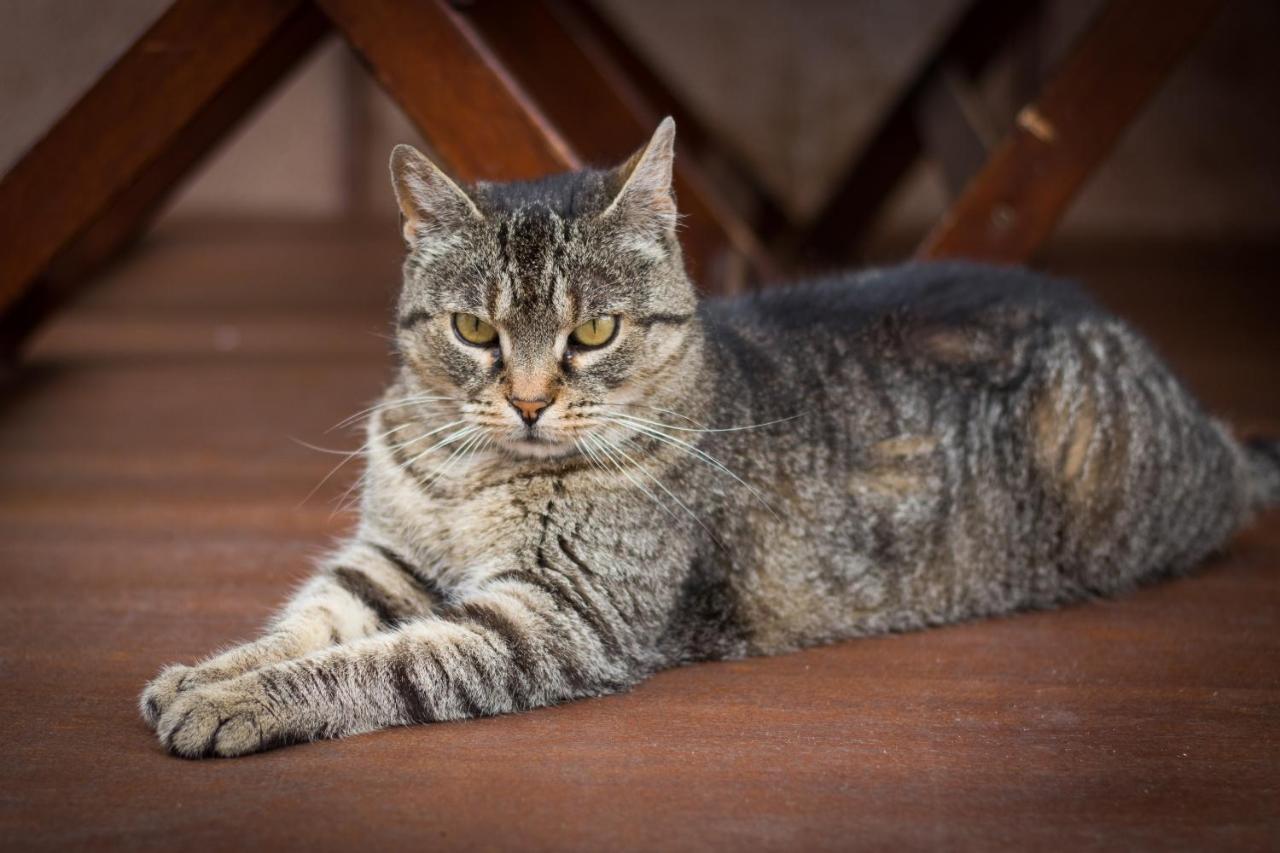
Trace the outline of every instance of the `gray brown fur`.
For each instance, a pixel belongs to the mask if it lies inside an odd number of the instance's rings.
[[[768,654],[880,632],[906,630],[1109,594],[1191,567],[1224,543],[1255,509],[1280,499],[1280,457],[1273,442],[1243,447],[1202,410],[1138,335],[1070,286],[1024,271],[959,264],[910,266],[851,274],[744,299],[697,301],[681,262],[670,189],[672,127],[667,121],[644,152],[617,170],[581,172],[527,184],[458,188],[416,152],[398,148],[393,164],[410,247],[397,323],[400,364],[390,390],[369,417],[360,530],[284,608],[264,637],[192,667],[170,666],[143,692],[143,713],[167,748],[183,756],[226,755],[398,725],[512,712],[625,689],[657,670],[690,661]],[[575,325],[602,313],[622,317],[618,340],[597,352],[568,351],[564,338]],[[502,350],[477,351],[453,336],[447,318],[460,310],[483,317],[504,331]],[[530,389],[556,400],[531,434],[505,400]]]

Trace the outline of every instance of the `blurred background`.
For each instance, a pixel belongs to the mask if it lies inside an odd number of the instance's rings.
[[[718,143],[745,161],[789,215],[801,222],[816,215],[867,135],[964,3],[959,0],[913,0],[897,3],[765,0],[598,0],[596,6],[713,132]],[[1280,66],[1273,51],[1280,27],[1280,5],[1272,0],[1232,0],[1094,176],[1058,230],[1059,239],[1094,237],[1267,243],[1280,231]],[[386,175],[387,154],[395,142],[422,140],[343,43],[333,35],[267,100],[168,205],[166,220],[244,217],[343,221],[396,219]],[[168,6],[167,0],[8,0],[0,5],[0,173],[4,172]],[[866,252],[878,260],[904,252],[944,210],[949,197],[938,163],[924,162],[917,167],[876,224]],[[1099,7],[1097,0],[1056,0],[1046,3],[1036,27],[1033,62],[1048,70]],[[999,59],[984,77],[983,93],[996,108],[1006,98],[1026,53]]]
[[[329,351],[368,353],[369,341],[381,335],[397,285],[397,216],[385,166],[392,145],[407,141],[432,151],[344,41],[331,31],[178,187],[136,252],[76,290],[75,311],[35,335],[27,354],[139,350],[167,345],[279,347],[282,340],[308,341]],[[1033,259],[1043,269],[1082,279],[1107,304],[1148,332],[1209,402],[1246,425],[1267,416],[1255,382],[1231,390],[1219,377],[1249,374],[1269,388],[1280,387],[1280,359],[1273,329],[1280,272],[1280,65],[1274,57],[1280,10],[1275,0],[1229,0],[1125,130]],[[596,0],[588,4],[656,75],[709,137],[697,164],[747,221],[763,197],[797,232],[814,223],[889,111],[970,5],[966,0],[916,0],[900,3],[762,0]],[[9,0],[0,6],[0,172],[11,167],[168,6],[168,1]],[[967,88],[966,121],[997,143],[1105,5],[1099,0],[1047,0]],[[883,263],[907,258],[962,189],[932,141],[846,253],[852,263]],[[268,257],[284,268],[322,267],[324,275],[362,281],[357,291],[337,280],[300,292],[261,293],[253,278],[277,273],[245,268],[244,258]],[[507,60],[539,51],[503,17],[521,6],[475,0],[450,4],[496,36]],[[778,281],[838,263],[838,257],[794,252],[765,276]],[[117,273],[166,262],[163,276],[190,278],[199,314],[172,287]],[[705,289],[733,290],[747,280],[739,267],[694,270]],[[269,324],[288,306],[314,319],[284,340]],[[369,335],[354,340],[335,323],[363,316]],[[320,318],[325,306],[345,306],[343,317]]]

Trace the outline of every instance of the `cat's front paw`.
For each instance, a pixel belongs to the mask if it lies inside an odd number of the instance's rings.
[[[172,753],[186,758],[229,757],[256,752],[283,743],[285,733],[281,721],[264,696],[240,682],[223,682],[200,687],[181,694],[161,716],[157,728],[157,734],[162,745]]]
[[[140,712],[147,724],[154,730],[164,713],[183,692],[200,684],[195,668],[179,664],[166,666],[144,689],[139,700]]]

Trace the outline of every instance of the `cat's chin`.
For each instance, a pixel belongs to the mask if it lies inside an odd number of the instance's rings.
[[[514,456],[526,459],[539,459],[548,460],[564,458],[576,454],[578,450],[572,442],[562,442],[540,437],[524,437],[502,441],[502,446]]]

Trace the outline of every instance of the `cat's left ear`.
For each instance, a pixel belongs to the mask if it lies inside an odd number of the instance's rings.
[[[675,122],[670,116],[661,122],[648,144],[634,155],[617,170],[622,186],[603,215],[623,217],[631,227],[651,232],[656,237],[674,232],[679,217],[672,187],[674,152]]]

